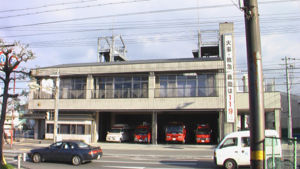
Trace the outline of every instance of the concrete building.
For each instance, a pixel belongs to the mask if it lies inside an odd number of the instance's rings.
[[[198,50],[193,51],[194,58],[152,60],[134,61],[104,62],[73,64],[66,64],[34,69],[31,70],[33,87],[30,93],[29,109],[36,120],[35,137],[40,138],[53,139],[54,112],[58,109],[58,135],[64,139],[82,139],[90,142],[105,141],[105,135],[112,125],[118,123],[125,123],[133,126],[146,122],[152,124],[152,143],[164,143],[164,126],[170,122],[179,121],[186,125],[188,138],[187,143],[193,143],[195,126],[199,123],[209,123],[213,132],[213,141],[216,142],[232,131],[247,128],[247,115],[249,115],[248,93],[237,92],[235,84],[235,49],[233,29],[233,23],[220,23],[218,42],[213,46],[202,45]],[[281,105],[279,92],[265,92],[266,127],[280,130],[280,115]],[[59,86],[53,82],[60,80]]]

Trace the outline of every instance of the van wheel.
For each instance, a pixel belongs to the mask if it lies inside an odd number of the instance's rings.
[[[224,164],[224,168],[227,169],[237,169],[237,165],[235,161],[231,159],[229,159],[225,161]]]

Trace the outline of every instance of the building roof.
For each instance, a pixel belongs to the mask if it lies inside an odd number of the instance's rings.
[[[185,62],[204,61],[219,61],[223,59],[219,57],[213,57],[211,58],[185,58],[167,59],[161,59],[143,60],[126,61],[116,62],[100,62],[82,63],[65,64],[55,65],[53,66],[36,68],[36,69],[51,68],[59,68],[76,67],[80,67],[97,66],[116,65],[136,64],[159,63],[164,63],[181,62]]]

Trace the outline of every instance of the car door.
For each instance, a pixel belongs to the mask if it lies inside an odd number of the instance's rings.
[[[60,159],[60,161],[70,161],[70,160],[72,157],[72,150],[70,144],[68,142],[64,142],[62,145],[60,151],[59,149],[59,153],[58,155]]]
[[[50,146],[48,150],[45,154],[45,156],[46,160],[55,161],[60,161],[59,157],[57,156],[59,156],[59,152],[61,148],[62,144],[62,142],[58,142],[54,143]]]
[[[240,148],[241,146],[239,153],[239,157],[240,165],[250,165],[250,138],[248,137],[241,137],[241,143]]]
[[[233,137],[225,139],[219,150],[219,156],[217,158],[223,163],[228,159],[234,159],[237,163],[239,152],[238,154],[239,150],[238,146],[238,138],[236,137]]]

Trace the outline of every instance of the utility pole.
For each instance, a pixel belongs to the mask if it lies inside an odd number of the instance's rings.
[[[198,34],[198,58],[199,58],[203,57],[201,55],[201,33],[199,29]]]
[[[293,134],[292,127],[292,115],[291,108],[290,91],[290,85],[289,74],[288,69],[289,63],[288,65],[288,60],[291,60],[291,58],[284,57],[286,58],[282,59],[283,60],[285,61],[286,78],[286,87],[287,93],[288,109],[288,123],[287,121],[288,127],[287,125],[288,133],[288,138],[292,138]]]
[[[56,142],[61,140],[58,140],[58,122],[59,106],[59,102],[60,88],[59,90],[60,83],[60,79],[59,68],[56,75],[50,75],[50,77],[54,77],[56,78],[55,87],[55,102],[54,107],[55,105],[54,115],[53,134],[53,141]]]
[[[262,68],[261,45],[260,34],[259,22],[258,11],[258,5],[257,0],[244,0],[244,14],[246,34],[247,50],[248,73],[249,81],[248,79],[249,93],[250,122],[250,139],[251,165],[251,169],[263,169],[264,165],[265,153],[264,154],[265,124],[264,99],[263,83]]]

